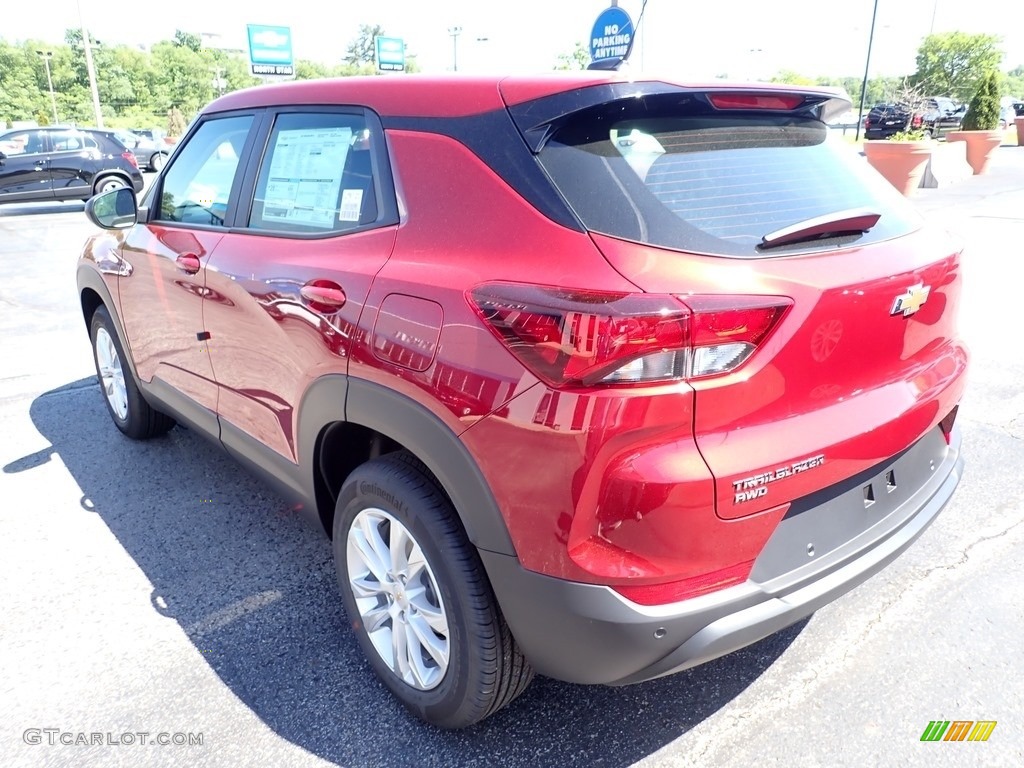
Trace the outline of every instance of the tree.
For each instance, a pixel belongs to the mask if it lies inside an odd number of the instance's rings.
[[[331,77],[331,71],[323,64],[308,60],[300,59],[295,62],[295,80],[321,79]]]
[[[167,114],[167,132],[170,137],[177,137],[183,135],[187,127],[185,119],[180,110],[176,107],[172,107]]]
[[[1003,81],[1001,91],[1003,96],[1011,96],[1015,98],[1024,98],[1024,64],[1009,71]]]
[[[202,41],[200,36],[193,33],[186,32],[179,29],[175,31],[174,40],[175,45],[188,48],[194,52],[198,53],[202,47]]]
[[[151,58],[156,74],[153,96],[155,103],[165,110],[171,106],[177,106],[191,118],[202,106],[213,98],[213,74],[210,70],[210,61],[199,53],[186,46],[164,41],[156,44],[152,47]]]
[[[590,63],[591,59],[587,46],[581,42],[576,42],[574,49],[570,52],[558,55],[558,62],[555,67],[556,70],[585,70]]]
[[[807,86],[816,84],[814,80],[810,78],[790,70],[781,70],[771,77],[770,82],[777,83],[781,83]]]
[[[365,64],[372,64],[376,70],[376,37],[386,35],[381,25],[370,25],[362,24],[355,39],[349,45],[346,50],[346,54],[343,60],[347,63],[358,67]]]
[[[963,130],[994,130],[999,126],[1000,112],[1000,104],[998,74],[995,70],[991,70],[982,80],[978,90],[971,100],[968,110],[962,123]]]
[[[998,69],[1004,56],[999,46],[1001,40],[998,36],[985,34],[970,34],[958,31],[926,36],[919,49],[916,57],[917,71],[913,78],[915,85],[936,95],[948,95],[959,101],[966,101],[975,93],[982,78],[987,72]]]

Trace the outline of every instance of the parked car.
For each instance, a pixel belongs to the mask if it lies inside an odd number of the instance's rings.
[[[347,620],[375,674],[413,713],[438,726],[463,728],[488,716],[520,696],[536,672],[576,683],[622,685],[670,674],[741,648],[811,614],[889,564],[932,522],[954,493],[963,467],[956,416],[969,356],[955,326],[962,281],[960,252],[844,143],[827,141],[828,121],[850,106],[832,90],[781,85],[705,86],[590,72],[537,77],[355,77],[272,85],[222,96],[203,110],[139,205],[127,192],[98,196],[86,206],[91,221],[109,230],[86,242],[77,268],[78,287],[104,401],[115,426],[130,438],[154,438],[182,422],[254,470],[331,538]]]
[[[950,99],[943,97],[936,97],[923,100],[915,109],[905,104],[880,104],[871,109],[865,122],[865,139],[887,139],[897,133],[910,130],[920,130],[926,138],[940,138],[952,131],[959,130],[967,105],[958,105]]]
[[[177,139],[168,136],[166,131],[160,128],[143,128],[135,131],[145,149],[145,165],[153,171],[159,171],[167,161],[174,149]]]
[[[157,172],[162,169],[174,146],[167,143],[161,138],[155,140],[150,136],[120,129],[104,130],[104,132],[116,138],[134,153],[141,168]]]
[[[98,193],[121,187],[128,187],[137,192],[143,188],[143,180],[135,157],[129,149],[107,133],[84,129],[57,127],[9,130],[0,134],[0,203],[86,199]]]
[[[1000,128],[1006,128],[1015,125],[1015,121],[1017,117],[1024,117],[1024,102],[1018,101],[1014,101],[1005,104],[1001,107],[1000,116]]]
[[[164,132],[158,129],[140,129],[133,132],[137,139],[135,151],[140,163],[143,167],[158,173],[162,169],[174,148],[174,142],[168,138]]]

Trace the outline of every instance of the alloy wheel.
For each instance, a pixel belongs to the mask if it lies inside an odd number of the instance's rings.
[[[377,652],[391,671],[405,683],[419,690],[430,690],[440,684],[448,667],[451,647],[448,618],[436,579],[420,545],[405,526],[389,513],[377,508],[368,508],[359,512],[353,520],[347,535],[347,574],[364,629]]]
[[[128,417],[128,401],[124,373],[121,361],[112,337],[105,328],[101,327],[96,331],[95,349],[96,361],[104,394],[112,410],[119,419],[123,421]]]

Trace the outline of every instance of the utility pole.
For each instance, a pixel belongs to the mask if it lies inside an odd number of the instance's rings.
[[[878,8],[878,0],[874,0],[874,4],[870,31],[869,35],[865,68],[860,97],[859,109],[855,134],[855,141],[859,140],[861,126],[863,122],[863,114],[870,63],[870,60]]]
[[[95,120],[97,128],[103,128],[104,126],[100,104],[95,70],[92,57],[89,33],[85,26],[84,17],[81,7],[81,0],[77,0],[82,35],[82,39],[94,111]]]
[[[218,96],[222,96],[224,94],[224,90],[227,83],[223,76],[225,73],[225,69],[218,65],[211,69],[215,76],[214,80],[212,81],[213,87],[217,90]]]
[[[37,54],[43,58],[45,66],[52,109],[54,124],[58,124],[59,120],[56,103],[50,67],[50,60],[53,55],[53,51],[36,50]]]
[[[457,44],[458,36],[461,34],[462,30],[461,26],[453,26],[448,28],[448,31],[453,40],[453,71],[458,72],[457,55]]]

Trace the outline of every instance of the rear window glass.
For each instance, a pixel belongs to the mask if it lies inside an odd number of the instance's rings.
[[[679,115],[647,99],[634,99],[576,113],[551,136],[538,158],[564,196],[590,231],[669,248],[737,257],[759,257],[873,242],[905,234],[919,226],[920,218],[900,194],[872,170],[851,146],[822,122],[812,118],[744,113]],[[764,235],[816,218],[854,209],[869,209],[882,217],[867,234],[844,235],[768,249],[760,248]]]

